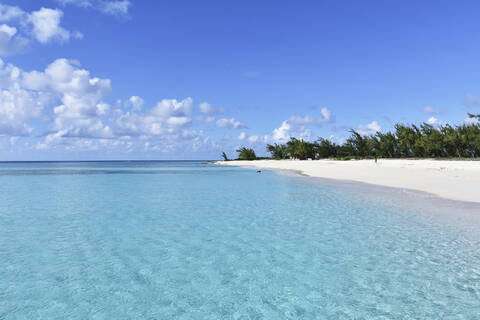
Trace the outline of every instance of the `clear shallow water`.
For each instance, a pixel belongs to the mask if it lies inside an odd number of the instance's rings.
[[[189,162],[104,162],[96,163],[0,163],[0,319],[388,319],[478,319],[480,311],[480,212],[477,206],[434,199],[429,197],[385,189],[289,176],[268,171],[258,174],[250,169],[215,166]]]

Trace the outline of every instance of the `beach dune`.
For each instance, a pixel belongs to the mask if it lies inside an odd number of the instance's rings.
[[[348,161],[322,160],[301,161],[297,160],[266,160],[244,161],[219,161],[218,164],[271,169],[293,170],[308,176],[361,182],[384,186],[422,191],[445,198],[480,203],[480,161],[450,160],[438,160],[382,159],[377,160],[352,160]]]

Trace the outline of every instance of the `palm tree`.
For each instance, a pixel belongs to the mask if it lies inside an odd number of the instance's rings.
[[[235,151],[238,152],[238,159],[241,160],[254,160],[256,159],[256,155],[253,149],[244,147],[241,148]]]
[[[229,160],[225,152],[224,153],[223,151],[221,155],[224,161],[229,161]]]
[[[411,124],[396,124],[393,131],[384,133],[378,132],[374,135],[363,135],[354,129],[350,130],[351,135],[341,146],[323,138],[318,138],[314,143],[292,137],[286,144],[267,144],[267,150],[274,159],[283,159],[292,157],[300,159],[338,157],[344,158],[355,157],[381,157],[385,158],[404,157],[480,157],[480,114],[468,114],[468,117],[479,121],[465,122],[458,126],[444,125],[434,125],[423,123],[419,125]]]
[[[286,157],[288,156],[287,152],[287,149],[285,145],[274,143],[273,145],[271,144],[267,144],[266,148],[269,153],[271,153],[273,159],[278,159],[276,160],[288,158]]]

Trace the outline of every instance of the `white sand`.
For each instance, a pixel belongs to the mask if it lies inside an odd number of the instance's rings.
[[[442,197],[457,200],[476,202],[480,202],[480,161],[418,160],[379,159],[377,163],[372,160],[358,160],[344,161],[322,160],[307,161],[291,160],[269,160],[216,162],[219,164],[270,169],[282,169],[298,171],[308,176],[361,182],[391,187],[423,191]]]

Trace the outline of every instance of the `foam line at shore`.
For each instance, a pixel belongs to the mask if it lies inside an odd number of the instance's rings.
[[[333,179],[354,181],[398,188],[416,190],[425,192],[449,199],[480,203],[480,161],[426,160],[394,159],[379,159],[376,164],[374,160],[353,160],[349,161],[321,160],[304,161],[294,160],[265,160],[243,161],[218,161],[217,164],[271,169],[294,170],[308,176]]]

